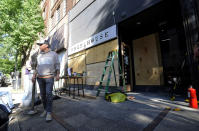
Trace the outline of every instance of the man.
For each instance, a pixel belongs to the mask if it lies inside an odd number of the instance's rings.
[[[39,85],[42,101],[44,108],[44,112],[39,116],[43,117],[46,116],[46,120],[47,122],[52,120],[52,114],[51,116],[52,108],[52,102],[53,100],[52,93],[54,82],[54,76],[56,80],[59,80],[59,74],[60,66],[57,54],[54,52],[50,50],[50,46],[48,41],[46,39],[45,41],[41,43],[37,43],[40,47],[40,53],[37,58],[37,65],[36,70],[32,78],[33,84],[37,78],[37,80]]]

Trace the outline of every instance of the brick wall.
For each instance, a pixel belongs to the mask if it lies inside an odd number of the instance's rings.
[[[73,7],[73,0],[66,0],[66,12],[64,15],[63,10],[64,12],[64,0],[55,0],[55,2],[53,6],[51,6],[51,0],[45,0],[43,4],[42,5],[42,14],[45,10],[45,18],[42,19],[44,19],[45,29],[45,34],[48,34],[52,29],[53,28],[57,25],[56,12],[57,9],[60,5],[60,21],[65,15],[65,14],[69,14],[68,13]],[[52,21],[51,19],[52,17]]]
[[[50,4],[49,6],[50,1],[49,3],[50,0],[45,0],[45,4],[44,2],[42,9],[42,14],[45,10],[45,18],[42,19],[44,19],[45,29],[45,33],[49,32],[48,31],[49,18]]]
[[[67,0],[67,2],[66,7],[67,5],[66,11],[66,15],[73,7],[73,0]]]
[[[65,2],[64,0],[57,0],[54,4],[54,5],[50,7],[50,5],[49,3],[49,8],[48,12],[52,12],[50,13],[52,14],[48,13],[50,17],[49,16],[49,21],[50,19],[53,15],[53,19],[50,27],[53,27],[48,30],[50,30],[56,26],[57,24],[57,20],[56,22],[57,18],[56,20],[57,15],[56,17],[56,11],[59,6],[60,8],[60,20],[65,16],[63,12],[64,10],[64,3],[62,2]],[[68,10],[71,10],[73,6],[73,0],[66,0],[66,12],[65,14],[66,14],[70,11]],[[47,0],[49,1],[51,0]]]

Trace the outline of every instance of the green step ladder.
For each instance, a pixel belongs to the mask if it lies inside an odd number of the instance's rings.
[[[107,58],[105,62],[105,67],[104,65],[103,73],[101,77],[99,86],[97,92],[96,96],[100,96],[99,95],[101,91],[105,91],[105,94],[108,93],[108,90],[111,78],[112,71],[114,72],[115,84],[117,87],[116,75],[115,73],[114,60],[117,56],[118,59],[118,52],[117,50],[113,50],[109,52]],[[104,90],[102,85],[104,81],[104,78],[106,74],[107,68],[109,68],[108,78],[106,84],[105,88]]]

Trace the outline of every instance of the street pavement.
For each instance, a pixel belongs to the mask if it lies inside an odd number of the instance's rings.
[[[199,131],[199,109],[193,109],[188,107],[188,103],[184,102],[184,99],[180,97],[177,97],[176,101],[170,101],[167,96],[167,94],[161,93],[138,93],[132,92],[134,93],[128,93],[128,96],[134,96],[135,99],[126,101],[121,103],[113,103],[105,101],[103,97],[101,96],[94,99],[79,97],[73,98],[67,94],[63,94],[61,99],[54,100],[53,107],[53,115],[54,119],[50,123],[46,123],[44,118],[38,117],[42,111],[42,105],[36,106],[37,114],[31,116],[26,114],[26,110],[19,108],[15,108],[15,112],[9,116],[13,118],[10,122],[9,126],[9,130],[24,131],[55,131],[53,130],[62,131],[66,130],[89,131],[143,131],[141,130],[148,131]],[[174,111],[174,109],[179,107],[180,111]]]

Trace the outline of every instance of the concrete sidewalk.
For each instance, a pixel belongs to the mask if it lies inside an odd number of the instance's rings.
[[[141,130],[174,131],[178,130],[183,131],[198,131],[199,127],[199,110],[189,108],[187,103],[183,101],[170,101],[164,94],[146,93],[128,93],[129,96],[134,95],[135,99],[131,101],[126,101],[122,103],[111,103],[104,100],[103,97],[99,97],[96,99],[91,99],[79,97],[76,97],[76,99],[72,99],[72,96],[64,95],[64,98],[59,99],[54,101],[53,109],[54,115],[53,113],[54,119],[52,122],[48,123],[45,122],[45,118],[40,118],[39,116],[42,111],[42,105],[37,106],[38,113],[33,116],[29,116],[24,114],[25,110],[18,110],[17,113],[11,115],[15,118],[10,122],[10,129],[13,129],[13,127],[21,131],[44,131],[42,130],[49,131],[59,130],[57,131],[68,130],[93,131],[93,130],[102,131],[106,130],[121,131],[133,131],[131,130],[139,131]],[[173,111],[173,109],[177,107],[182,111]],[[172,107],[170,109],[166,107]]]

